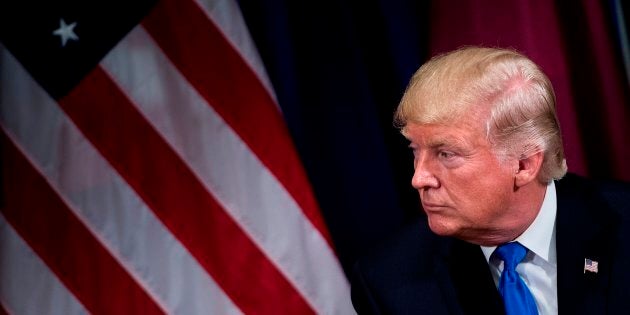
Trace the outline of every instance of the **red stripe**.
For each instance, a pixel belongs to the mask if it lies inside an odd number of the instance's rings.
[[[1,303],[0,304],[0,315],[7,315],[9,314]]]
[[[275,175],[296,201],[306,216],[320,232],[332,248],[332,243],[303,168],[294,148],[284,121],[274,102],[255,74],[226,39],[223,34],[194,1],[161,0],[142,24],[178,69],[253,151],[267,168]]]
[[[93,71],[67,96],[60,101],[60,105],[101,153],[125,179],[172,232],[190,251],[223,289],[245,313],[274,314],[302,314],[314,312],[301,296],[222,208],[195,175],[126,97],[100,67]]]
[[[161,310],[147,294],[118,263],[81,222],[35,168],[11,141],[3,131],[1,135],[3,182],[5,207],[0,210],[18,233],[90,312],[96,314],[163,314]]]

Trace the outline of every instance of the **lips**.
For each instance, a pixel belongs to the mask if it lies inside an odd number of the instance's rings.
[[[433,203],[422,202],[422,206],[425,211],[431,211],[429,212],[439,211],[447,207],[441,204]]]

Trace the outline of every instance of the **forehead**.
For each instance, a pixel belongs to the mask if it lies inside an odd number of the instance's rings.
[[[429,123],[425,124],[409,123],[403,128],[402,133],[410,142],[425,146],[453,145],[464,146],[477,146],[481,145],[485,146],[489,145],[484,121],[474,117],[465,117],[448,122],[442,123]]]

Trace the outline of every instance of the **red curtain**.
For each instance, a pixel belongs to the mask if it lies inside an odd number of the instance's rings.
[[[615,37],[616,33],[610,18],[609,8],[606,1],[585,0],[568,2],[541,0],[505,1],[448,0],[433,2],[431,9],[430,55],[458,48],[464,45],[479,45],[511,47],[523,52],[540,65],[550,78],[555,88],[558,114],[560,120],[569,171],[593,177],[604,177],[630,180],[630,147],[627,142],[630,138],[630,116],[628,83]]]

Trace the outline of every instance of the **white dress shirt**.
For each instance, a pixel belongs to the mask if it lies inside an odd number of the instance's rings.
[[[516,270],[530,290],[535,300],[539,314],[544,315],[558,313],[557,294],[557,265],[555,224],[557,205],[555,185],[552,180],[547,189],[541,209],[532,224],[515,241],[519,242],[529,250],[523,261],[517,266]],[[491,256],[496,247],[480,246],[488,262],[492,276],[497,287],[503,267],[503,261]]]

